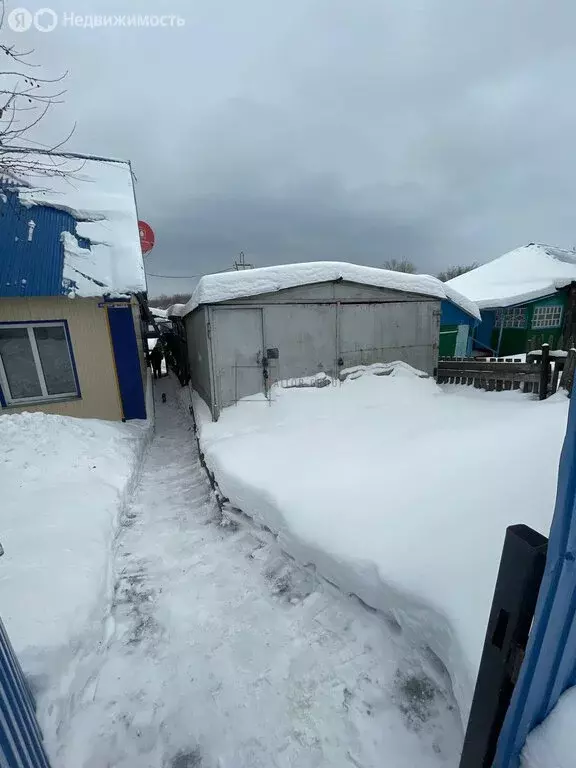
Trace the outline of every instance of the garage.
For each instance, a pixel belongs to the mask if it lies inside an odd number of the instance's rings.
[[[442,283],[433,277],[407,274],[337,262],[314,262],[304,264],[286,265],[206,276],[201,279],[191,299],[179,312],[185,328],[192,386],[203,397],[216,419],[222,409],[259,393],[268,392],[273,384],[282,380],[312,376],[322,372],[337,378],[341,370],[357,365],[400,360],[433,375],[438,357],[441,305],[447,298]]]

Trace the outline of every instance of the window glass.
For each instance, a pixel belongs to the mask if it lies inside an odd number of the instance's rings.
[[[514,328],[521,329],[526,327],[526,307],[516,307],[505,310],[497,310],[496,315],[496,327],[501,327],[503,322],[503,328]]]
[[[562,305],[551,305],[547,306],[536,307],[533,314],[532,327],[535,328],[549,328],[558,327],[561,325],[562,311]]]
[[[49,395],[76,393],[76,385],[65,331],[63,326],[58,326],[35,326],[34,332],[45,380],[47,391]]]
[[[0,328],[0,355],[6,376],[12,400],[42,396],[42,392],[31,347],[27,328],[7,328]]]

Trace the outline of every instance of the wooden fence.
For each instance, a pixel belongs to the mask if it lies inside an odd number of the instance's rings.
[[[519,390],[529,393],[537,394],[541,400],[556,392],[559,386],[571,392],[576,362],[576,350],[572,350],[568,353],[551,352],[545,344],[541,350],[528,354],[526,362],[516,358],[441,358],[438,365],[437,378],[438,383],[447,383],[468,385],[492,391]]]

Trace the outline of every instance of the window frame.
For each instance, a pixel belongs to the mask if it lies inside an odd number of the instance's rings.
[[[562,327],[563,313],[564,308],[562,304],[548,304],[534,307],[532,316],[531,329],[536,330],[544,330],[560,328]],[[544,320],[546,316],[546,310],[559,310],[559,314],[558,321],[551,325],[542,325],[540,324],[536,325],[537,319],[536,315],[542,313],[542,320]]]
[[[81,395],[80,387],[67,320],[63,319],[54,320],[22,321],[0,321],[0,330],[7,328],[15,329],[20,328],[26,329],[42,395],[23,398],[13,398],[1,355],[0,356],[0,404],[6,407],[17,407],[23,405],[30,405],[80,399]],[[75,391],[71,392],[52,395],[48,393],[42,364],[34,331],[35,327],[63,327],[75,385]]]
[[[501,308],[496,310],[495,323],[495,328],[499,330],[501,328],[504,330],[524,330],[528,329],[528,309],[526,305],[520,305],[520,306]],[[514,324],[513,319],[516,314],[520,319],[520,312],[522,317],[522,325]],[[512,324],[507,324],[507,316],[512,320]]]

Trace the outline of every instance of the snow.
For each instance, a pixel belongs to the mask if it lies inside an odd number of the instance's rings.
[[[114,545],[114,596],[100,645],[78,651],[74,665],[56,688],[40,698],[40,716],[53,764],[63,768],[200,768],[315,768],[319,766],[381,768],[383,755],[393,768],[456,768],[463,736],[445,678],[381,617],[326,583],[314,570],[297,564],[283,553],[272,535],[255,528],[247,518],[222,517],[198,458],[187,407],[179,410],[175,383],[166,378],[156,388],[156,434],[142,468],[139,486],[126,509]]]
[[[576,754],[576,688],[572,688],[565,692],[548,718],[528,736],[522,755],[521,768],[573,768]]]
[[[167,310],[159,308],[151,307],[150,306],[150,311],[153,316],[157,318],[163,319],[167,319],[168,315]]]
[[[324,261],[289,264],[207,275],[200,279],[189,301],[182,310],[177,305],[169,309],[169,313],[186,315],[202,304],[214,303],[239,298],[274,292],[293,287],[342,279],[350,282],[435,297],[452,301],[473,317],[480,319],[478,308],[465,297],[432,276],[424,275],[415,275],[341,262]]]
[[[166,315],[168,318],[173,317],[179,317],[183,315],[183,311],[186,305],[182,304],[174,304],[167,308]]]
[[[505,530],[509,524],[524,522],[547,535],[553,512],[559,454],[565,431],[568,405],[565,395],[556,395],[541,403],[517,392],[490,393],[459,386],[441,388],[404,365],[389,371],[371,369],[357,370],[342,383],[333,386],[273,387],[271,401],[256,395],[222,411],[218,422],[212,424],[207,406],[195,395],[203,450],[225,496],[237,507],[278,534],[279,545],[303,563],[313,563],[326,578],[387,614],[401,627],[406,639],[429,650],[449,672],[464,723],[467,719],[482,649]],[[528,477],[538,477],[538,484],[526,482]]]
[[[564,250],[541,244],[532,243],[507,253],[500,257],[449,281],[447,285],[463,294],[476,303],[480,309],[487,308],[502,308],[538,299],[550,295],[576,280],[576,252]]]
[[[36,413],[0,416],[0,485],[2,492],[0,537],[5,553],[0,562],[0,612],[14,646],[28,674],[40,678],[52,675],[67,664],[80,637],[99,632],[104,608],[109,598],[110,582],[110,549],[120,511],[133,482],[147,433],[145,423],[119,424]]]
[[[27,167],[33,167],[36,158],[40,167],[49,168],[47,173],[31,172],[23,182],[24,186],[18,193],[23,205],[32,208],[36,205],[45,205],[69,212],[76,220],[76,236],[90,240],[90,250],[80,247],[75,237],[69,233],[62,233],[64,248],[63,286],[71,293],[83,297],[106,295],[117,296],[146,291],[146,282],[139,234],[138,221],[131,168],[129,162],[67,155],[50,155],[27,153],[25,161]],[[50,171],[51,163],[54,167],[54,176]]]

